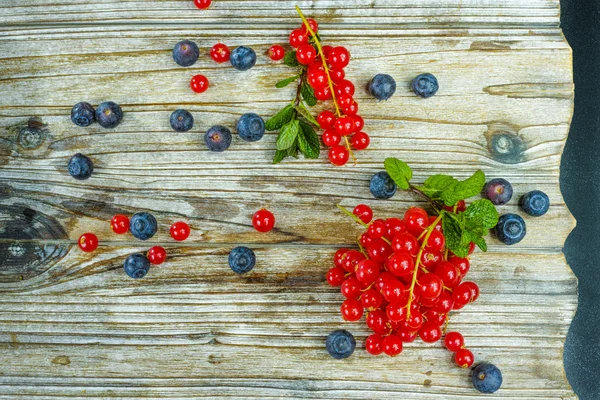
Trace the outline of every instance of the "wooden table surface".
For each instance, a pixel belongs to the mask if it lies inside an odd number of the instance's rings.
[[[267,118],[292,98],[294,88],[274,89],[274,82],[290,75],[289,67],[269,61],[264,52],[272,44],[285,42],[290,29],[300,24],[293,1],[215,0],[208,11],[195,10],[191,1],[78,1],[3,0],[0,19],[0,399],[200,398],[453,399],[576,399],[564,375],[561,349],[577,303],[577,283],[560,250],[574,223],[559,191],[559,165],[573,110],[571,51],[559,28],[559,0],[422,0],[298,1],[306,14],[320,21],[323,42],[347,46],[354,57],[346,72],[359,88],[356,95],[372,139],[371,149],[358,153],[359,164],[334,169],[322,154],[319,160],[288,160],[272,166],[276,135],[269,134],[254,144],[236,138],[226,153],[210,153],[201,142],[207,128],[217,123],[233,128],[241,113],[254,112]],[[535,188],[547,192],[553,204],[547,216],[526,219],[529,235],[511,248],[491,237],[489,252],[473,254],[471,278],[481,286],[481,299],[451,316],[451,329],[460,330],[479,361],[491,361],[502,368],[505,383],[497,395],[479,396],[470,385],[467,371],[458,369],[441,345],[408,344],[400,357],[371,357],[364,351],[365,323],[345,324],[338,313],[342,295],[323,280],[336,248],[353,244],[360,229],[336,210],[336,205],[370,204],[381,217],[401,215],[408,206],[422,204],[410,194],[399,193],[389,201],[374,200],[367,189],[369,179],[390,155],[412,164],[417,182],[436,172],[464,178],[480,167],[490,177],[503,177],[514,183],[515,197],[500,212],[518,212],[517,196]],[[115,129],[78,128],[69,121],[70,108],[79,100],[97,104],[108,99],[123,105],[125,121]],[[145,209],[158,218],[160,232],[147,243],[111,233],[108,222],[114,213],[132,214]],[[168,248],[169,260],[137,282],[126,277],[121,266],[126,256],[158,243]],[[253,47],[259,55],[257,66],[245,73],[212,62],[206,53],[215,42]],[[326,335],[337,328],[348,328],[359,340],[357,352],[345,361],[332,360],[323,348]],[[252,272],[239,278],[228,269],[227,253],[240,243],[254,247],[259,261]],[[390,101],[378,103],[362,89],[375,73],[390,73],[400,88]],[[171,47],[181,39],[194,39],[201,48],[201,60],[191,68],[178,67],[171,58]],[[412,78],[423,71],[437,75],[442,89],[428,101],[416,97],[407,88]],[[67,160],[79,151],[95,161],[94,175],[87,181],[74,181],[66,171]],[[268,235],[254,232],[249,217],[263,206],[277,215],[277,229]],[[173,133],[167,120],[171,112],[180,106],[194,113],[195,128],[185,133]],[[176,220],[188,221],[193,229],[190,240],[178,245],[169,239],[168,226]],[[79,234],[95,231],[103,243],[95,253],[83,254],[75,244]],[[194,73],[208,75],[212,86],[204,95],[194,95],[187,84]]]

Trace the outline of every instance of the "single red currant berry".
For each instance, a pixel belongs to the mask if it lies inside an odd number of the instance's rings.
[[[359,262],[367,258],[360,252],[356,250],[348,250],[344,256],[341,267],[345,269],[348,272],[354,273]]]
[[[190,228],[188,224],[184,222],[178,221],[180,222],[175,222],[170,228],[170,233],[171,237],[177,241],[183,241],[189,237],[190,233]]]
[[[360,237],[359,241],[361,245],[363,248],[367,248],[371,246],[373,241],[373,240],[365,231]]]
[[[320,112],[317,117],[317,121],[322,129],[327,129],[332,127],[333,123],[335,120],[335,114],[331,111],[327,110]]]
[[[269,48],[268,53],[269,57],[274,61],[278,61],[284,58],[285,54],[285,49],[280,45],[274,45]]]
[[[332,97],[331,91],[329,85],[328,85],[321,88],[315,89],[314,92],[315,97],[317,100],[324,101],[331,99]]]
[[[392,241],[392,247],[395,252],[407,252],[413,256],[417,255],[419,251],[419,248],[417,240],[414,236],[408,233],[400,233],[395,235]]]
[[[362,286],[358,280],[353,276],[346,279],[342,284],[340,290],[343,296],[348,299],[356,299],[361,294]]]
[[[388,271],[397,276],[404,276],[412,274],[414,271],[415,266],[413,258],[408,252],[395,252],[386,262],[386,264]]]
[[[353,96],[355,93],[355,86],[350,80],[344,79],[336,83],[336,84],[334,89],[337,96],[346,95]]]
[[[430,248],[426,247],[423,251],[421,257],[421,263],[425,268],[429,270],[438,265],[442,261],[442,256],[440,251],[430,249]]]
[[[383,351],[382,345],[383,339],[382,335],[376,334],[372,334],[366,338],[365,344],[365,348],[368,353],[372,355],[378,355],[382,353]]]
[[[303,65],[308,65],[314,62],[317,56],[317,52],[311,44],[307,43],[303,43],[297,48],[296,58],[299,63]]]
[[[364,312],[364,308],[359,300],[353,299],[346,299],[341,306],[341,312],[343,319],[350,322],[354,322],[360,320]]]
[[[435,269],[435,274],[443,280],[443,285],[449,288],[453,288],[459,284],[461,277],[460,273],[458,269],[455,265],[449,262],[445,261],[439,264]]]
[[[311,18],[307,18],[307,20],[306,20],[309,26],[313,33],[316,33],[318,30],[318,24],[315,20]],[[308,35],[309,33],[305,23],[304,25],[303,23],[302,28],[304,33]]]
[[[427,243],[427,247],[433,250],[440,251],[445,248],[445,238],[443,234],[439,231],[435,229],[434,229],[429,236]]]
[[[307,75],[309,75],[316,72],[323,72],[325,71],[322,63],[320,60],[315,60],[314,62],[307,66]]]
[[[328,61],[333,68],[345,68],[349,64],[350,58],[350,53],[346,48],[341,46],[337,46],[332,49],[329,53]]]
[[[355,115],[351,117],[353,121],[355,126],[354,128],[354,132],[359,132],[363,129],[364,125],[364,120],[361,116],[357,115]]]
[[[252,219],[252,223],[255,229],[259,232],[267,232],[273,229],[275,223],[275,219],[274,214],[264,208],[259,210],[254,214]]]
[[[448,332],[445,337],[444,342],[445,346],[448,350],[452,352],[456,352],[464,347],[464,339],[463,335],[458,332]]]
[[[337,101],[339,107],[343,108],[348,106],[351,105],[354,100],[351,95],[346,94],[342,94],[338,96]]]
[[[363,150],[367,148],[369,146],[370,142],[370,138],[368,134],[364,132],[361,131],[354,134],[351,138],[351,143],[353,147],[357,150]]]
[[[421,312],[417,310],[411,310],[411,314],[406,320],[406,322],[407,326],[415,330],[418,330],[422,325],[424,321]]]
[[[343,106],[342,109],[345,115],[349,116],[353,116],[357,114],[358,110],[359,107],[357,102],[356,101],[352,101],[352,103],[347,106]]]
[[[371,245],[367,250],[369,257],[374,261],[380,263],[384,263],[387,259],[393,252],[390,245],[382,239],[374,239]]]
[[[471,294],[470,302],[472,302],[476,301],[479,296],[480,292],[479,288],[477,284],[473,282],[464,282],[463,284],[470,288]]]
[[[127,216],[120,214],[116,214],[111,220],[111,229],[117,234],[124,234],[128,232],[129,230],[129,219]]]
[[[450,292],[444,290],[440,296],[438,302],[433,306],[433,310],[434,310],[441,313],[447,313],[452,310],[454,303],[454,301]]]
[[[415,341],[417,337],[417,332],[406,329],[402,329],[398,331],[398,334],[404,343],[411,343]]]
[[[453,292],[454,309],[457,309],[457,306],[463,306],[467,304],[471,301],[472,293],[470,285],[465,285],[465,283],[462,283],[456,287]]]
[[[386,230],[386,234],[384,235],[387,239],[392,240],[397,234],[406,232],[406,226],[403,220],[396,218],[388,218],[385,222]]]
[[[212,47],[210,52],[210,56],[214,61],[218,63],[222,63],[230,60],[230,49],[226,45],[221,43],[217,43]]]
[[[384,293],[384,289],[386,284],[391,281],[397,281],[396,277],[389,272],[387,271],[383,271],[380,275],[378,279],[376,281],[374,286],[379,292],[383,294]]]
[[[155,246],[151,248],[150,248],[147,254],[147,258],[151,264],[158,265],[162,264],[165,260],[167,255],[166,251],[163,247],[159,246]]]
[[[470,268],[470,262],[468,258],[451,257],[448,261],[453,264],[457,267],[460,273],[461,277],[465,277],[468,272]]]
[[[296,30],[292,30],[289,36],[289,42],[292,47],[297,48],[301,45],[303,44],[307,44],[308,42],[308,37],[304,32],[302,29],[294,29]]]
[[[404,220],[407,226],[408,232],[416,236],[420,235],[424,230],[428,227],[429,217],[427,213],[424,209],[416,207],[410,207],[406,212],[404,216]]]
[[[92,252],[97,249],[99,243],[98,239],[96,235],[92,233],[84,233],[79,237],[78,244],[81,250],[85,252]]]
[[[353,120],[349,117],[339,117],[341,118],[337,118],[334,122],[334,128],[336,132],[342,136],[346,136],[351,134],[353,132],[354,126]]]
[[[376,309],[380,307],[383,301],[383,297],[377,290],[373,289],[369,289],[362,293],[361,297],[361,301],[364,307],[368,310],[372,310]]]
[[[194,2],[195,6],[199,9],[206,9],[210,7],[212,0],[194,0]]]
[[[376,219],[371,223],[367,229],[368,234],[374,239],[378,239],[382,237],[383,237],[386,232],[386,230],[385,221],[381,219]]]
[[[421,297],[419,299],[421,306],[426,307],[432,307],[436,305],[439,302],[440,298],[440,297],[429,299]]]
[[[202,93],[206,91],[207,90],[209,86],[209,82],[207,78],[203,75],[199,74],[200,75],[195,75],[191,80],[190,82],[190,86],[193,91],[197,93]]]
[[[340,145],[336,145],[331,148],[328,155],[330,162],[336,166],[340,166],[345,165],[349,158],[349,153],[346,147]]]
[[[426,273],[419,278],[417,282],[418,293],[421,297],[425,298],[430,299],[436,298],[440,296],[443,288],[443,283],[441,279],[436,275],[431,273]]]
[[[333,48],[333,46],[329,45],[324,45],[326,46],[322,46],[322,52],[326,60],[329,56],[330,52]]]
[[[426,343],[434,343],[440,340],[442,334],[441,330],[439,326],[431,322],[425,322],[419,330],[418,334],[421,339]]]
[[[341,135],[338,134],[334,129],[330,128],[330,129],[325,130],[322,135],[322,139],[324,144],[329,147],[333,147],[339,145],[341,141]]]
[[[460,200],[455,206],[444,206],[444,209],[451,212],[454,212],[454,208],[456,205],[456,211],[457,213],[464,212],[466,209],[466,204],[464,200]]]
[[[445,323],[447,318],[447,314],[445,313],[441,313],[433,310],[429,310],[424,313],[424,319],[439,326],[441,326]],[[422,300],[420,305],[424,305]]]
[[[335,266],[337,267],[333,267],[327,272],[326,277],[327,280],[330,285],[335,287],[337,286],[341,286],[345,279],[345,277],[346,271],[340,267]]]
[[[340,267],[342,267],[343,261],[347,252],[350,250],[346,248],[340,248],[342,249],[338,249],[334,255],[334,265]]]
[[[439,220],[436,225],[434,229],[437,231],[442,232],[442,222],[443,221]],[[429,221],[428,225],[431,226],[437,219],[437,217],[435,216],[429,216]]]
[[[367,205],[363,204],[358,204],[353,210],[353,214],[357,216],[363,223],[367,224],[371,222],[373,216],[373,212],[371,208]]]
[[[380,266],[375,261],[371,260],[362,260],[358,265],[356,271],[356,277],[363,285],[368,286],[375,282],[378,277],[380,273]]]
[[[394,335],[389,335],[384,338],[382,342],[382,346],[383,352],[389,356],[393,357],[399,355],[402,351],[402,340],[400,336]]]
[[[386,315],[391,321],[398,322],[405,320],[406,316],[406,312],[407,310],[406,305],[400,302],[392,302],[387,305],[386,310]]]
[[[464,348],[459,350],[455,353],[455,360],[457,364],[458,365],[463,368],[469,368],[474,362],[474,357],[473,353],[469,350]]]
[[[469,247],[468,254],[471,255],[474,251],[475,250],[475,246],[476,246],[474,242],[470,242]]]
[[[383,290],[383,295],[386,300],[391,303],[396,302],[401,302],[404,296],[405,287],[401,282],[395,279],[391,280],[386,281]]]
[[[333,68],[329,69],[329,75],[331,80],[335,83],[341,82],[345,77],[345,73],[343,69],[340,69]]]
[[[324,87],[328,85],[327,75],[326,75],[325,71],[321,70],[316,70],[314,71],[309,73],[307,77],[307,80],[310,86],[314,89],[319,89]]]
[[[389,320],[384,312],[378,309],[370,312],[367,314],[366,321],[367,326],[376,333],[381,334],[387,334],[390,332],[390,328],[388,325]]]

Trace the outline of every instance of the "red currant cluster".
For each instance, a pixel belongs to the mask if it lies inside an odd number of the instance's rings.
[[[341,313],[344,320],[353,322],[360,320],[366,309],[366,324],[374,333],[367,338],[365,347],[370,354],[377,355],[383,352],[391,357],[402,353],[403,342],[412,342],[419,336],[425,343],[434,343],[442,338],[442,326],[448,323],[448,313],[452,310],[458,310],[479,297],[479,288],[475,283],[463,281],[470,268],[469,258],[458,258],[447,250],[440,217],[430,215],[422,208],[413,207],[407,210],[403,218],[373,219],[373,213],[369,206],[362,204],[356,207],[351,215],[367,229],[358,239],[360,250],[340,249],[334,255],[334,267],[329,270],[326,277],[330,285],[341,287],[341,293],[346,299],[341,306]],[[463,348],[464,340],[455,332],[446,336],[446,345],[449,350],[456,352],[456,362],[464,368],[473,364],[473,353]]]

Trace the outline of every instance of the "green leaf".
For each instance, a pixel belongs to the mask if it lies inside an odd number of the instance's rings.
[[[443,191],[455,186],[459,182],[451,176],[440,174],[430,176],[425,182],[424,186],[427,190],[423,190],[427,195],[433,199],[437,199]]]
[[[290,104],[285,107],[272,117],[266,121],[265,126],[266,131],[275,131],[280,129],[284,125],[290,122],[294,115],[294,107]]]
[[[463,244],[464,229],[461,223],[462,216],[444,212],[442,219],[442,224],[444,235],[446,239],[446,247],[459,257],[466,257],[468,254],[468,244],[466,248]]]
[[[297,76],[290,77],[277,82],[275,86],[278,88],[282,88],[287,86],[291,83],[298,80],[299,79],[299,75],[295,75]]]
[[[471,241],[477,245],[483,252],[486,252],[487,250],[487,246],[486,242],[484,238],[480,236],[474,236]]]
[[[466,217],[477,222],[483,229],[491,229],[495,227],[498,221],[498,212],[492,202],[487,199],[480,199],[470,204],[465,211],[464,214]]]
[[[289,149],[293,145],[297,138],[299,131],[299,120],[292,120],[281,128],[276,144],[277,150],[284,150]]]
[[[407,164],[400,160],[395,158],[387,158],[384,162],[385,169],[397,185],[402,189],[407,190],[410,186],[409,182],[413,175],[411,168]]]
[[[316,105],[317,104],[317,100],[314,94],[314,90],[305,82],[304,82],[301,87],[301,94],[304,100],[308,106],[312,107]]]
[[[480,193],[485,183],[485,174],[479,169],[474,175],[462,182],[458,182],[454,185],[448,186],[440,195],[440,199],[443,200],[446,205],[451,206],[455,205],[458,201],[470,198]]]
[[[291,157],[298,158],[298,153],[299,151],[297,142],[294,142],[291,147],[286,150],[287,151],[287,155]]]
[[[296,109],[306,120],[315,126],[320,128],[320,126],[309,110],[305,107],[303,103],[300,103],[300,104]]]
[[[273,161],[273,164],[277,164],[281,162],[287,155],[287,151],[285,150],[276,150]]]
[[[299,64],[296,57],[296,51],[294,51],[286,53],[283,60],[285,65],[292,67],[295,67],[299,65]]]
[[[300,121],[300,133],[298,136],[298,142],[299,148],[306,158],[311,159],[315,159],[319,157],[320,151],[320,144],[319,139],[313,127],[303,121]]]

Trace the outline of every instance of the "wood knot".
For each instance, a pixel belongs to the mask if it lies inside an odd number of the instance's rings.
[[[16,143],[24,149],[36,149],[40,147],[46,139],[49,131],[46,124],[44,124],[38,117],[32,117],[24,124],[17,125]]]
[[[492,124],[486,133],[486,137],[488,145],[488,149],[492,156],[495,160],[504,164],[515,164],[523,162],[525,146],[522,139],[518,134],[516,130],[513,126],[506,124]]]

